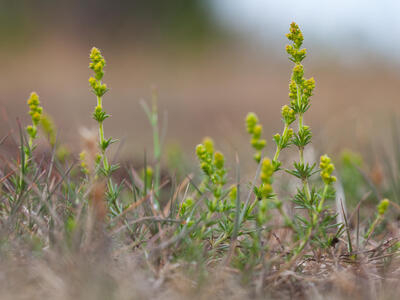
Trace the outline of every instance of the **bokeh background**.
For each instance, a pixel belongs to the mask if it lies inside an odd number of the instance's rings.
[[[312,126],[315,137],[314,145],[333,152],[343,148],[362,149],[385,139],[390,133],[390,121],[399,114],[400,62],[400,2],[393,0],[342,0],[328,1],[308,0],[297,1],[285,0],[146,0],[70,0],[66,1],[46,0],[0,0],[0,99],[1,119],[0,134],[5,135],[16,128],[16,118],[28,122],[26,100],[32,90],[37,92],[45,109],[54,119],[59,131],[59,137],[74,151],[79,151],[79,127],[96,127],[91,115],[96,101],[88,86],[88,54],[93,45],[102,50],[107,62],[105,81],[111,89],[104,99],[105,109],[113,116],[105,122],[106,135],[120,138],[124,145],[121,155],[134,157],[151,148],[151,128],[140,104],[141,98],[151,102],[153,93],[157,94],[162,127],[166,128],[165,147],[178,147],[190,155],[198,142],[206,135],[218,140],[220,147],[249,151],[243,119],[248,111],[257,112],[264,126],[267,139],[282,128],[280,120],[280,107],[288,102],[288,84],[292,67],[284,50],[287,42],[285,36],[292,21],[296,21],[303,30],[308,57],[304,62],[307,77],[315,76],[317,86],[311,109],[306,116],[306,123]]]

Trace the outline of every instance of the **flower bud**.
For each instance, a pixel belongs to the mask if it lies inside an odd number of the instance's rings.
[[[204,145],[200,144],[196,146],[196,153],[197,155],[200,159],[205,155],[206,151],[206,147],[205,149]]]
[[[222,169],[224,166],[224,157],[222,153],[220,152],[215,152],[214,156],[214,160],[215,166],[217,169]]]
[[[289,125],[294,122],[296,118],[294,110],[289,107],[290,106],[284,105],[282,108],[281,113],[285,123],[288,125]]]
[[[331,160],[327,155],[323,155],[320,159],[320,166],[321,170],[320,175],[322,179],[326,185],[330,184],[336,181],[336,177],[331,175],[334,170],[334,166],[331,162]]]
[[[253,132],[253,137],[257,139],[259,139],[261,137],[262,131],[262,125],[259,124],[255,126]]]
[[[254,128],[257,124],[258,123],[258,119],[255,113],[249,112],[246,118],[246,125],[248,133],[252,134],[254,130]]]
[[[380,216],[384,215],[390,203],[391,202],[387,199],[383,199],[378,205],[377,207],[378,213]]]
[[[214,144],[212,139],[208,137],[206,137],[205,139],[204,137],[203,144],[205,148],[208,153],[213,153],[214,151]]]
[[[304,69],[302,65],[297,63],[293,69],[293,80],[298,84],[302,84],[303,80],[304,73]]]

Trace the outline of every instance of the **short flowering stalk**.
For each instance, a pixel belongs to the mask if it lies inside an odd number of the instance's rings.
[[[29,106],[29,115],[31,116],[32,124],[33,125],[28,125],[26,128],[29,138],[28,143],[29,147],[32,151],[33,145],[33,141],[36,139],[38,130],[38,126],[40,122],[42,117],[43,109],[40,105],[39,96],[34,92],[32,92],[27,102]]]
[[[225,167],[225,156],[220,152],[214,150],[214,142],[209,138],[205,138],[202,144],[197,145],[196,150],[196,154],[200,162],[200,166],[204,174],[204,178],[201,185],[200,190],[201,193],[208,193],[212,195],[206,197],[207,212],[201,216],[205,223],[200,230],[200,236],[204,236],[209,230],[209,223],[213,222],[212,217],[216,214],[218,214],[218,222],[221,226],[222,232],[220,238],[212,245],[215,246],[229,238],[234,233],[234,229],[237,210],[236,211],[237,188],[236,186],[226,187],[226,175],[227,171]]]
[[[38,126],[40,122],[42,117],[43,109],[40,105],[39,96],[33,91],[27,101],[29,108],[29,114],[31,117],[32,124],[26,127],[26,131],[28,135],[28,144],[26,147],[21,139],[21,164],[20,175],[18,181],[19,185],[18,189],[22,190],[24,186],[24,177],[28,169],[29,163],[32,156],[32,152],[35,148],[34,141],[37,137],[38,130]]]
[[[256,152],[253,157],[258,164],[261,160],[261,151],[265,148],[266,144],[266,140],[265,139],[261,139],[262,131],[263,130],[262,126],[259,122],[258,118],[255,113],[249,113],[246,118],[246,127],[247,131],[251,136],[251,145],[256,151]]]
[[[150,122],[153,132],[153,154],[155,167],[154,182],[154,186],[153,188],[155,196],[154,203],[158,210],[160,206],[159,204],[160,192],[161,170],[161,164],[162,144],[160,140],[159,127],[159,118],[157,104],[156,100],[157,100],[156,94],[153,94],[153,104],[150,110],[146,102],[142,101],[141,103],[146,114]]]
[[[277,145],[276,153],[272,161],[268,158],[264,158],[261,164],[261,172],[260,176],[261,184],[254,187],[254,192],[258,201],[258,210],[256,218],[259,225],[264,224],[268,219],[268,209],[272,206],[276,208],[284,218],[286,226],[292,226],[292,223],[290,219],[284,211],[281,202],[274,193],[272,188],[273,178],[273,173],[279,169],[280,164],[277,160],[279,156],[280,151],[290,145],[290,140],[293,135],[293,131],[289,126],[295,119],[294,111],[287,106],[282,107],[282,116],[285,123],[285,127],[281,137],[278,133],[274,138]],[[251,112],[246,116],[246,128],[248,133],[251,134],[251,145],[257,151],[253,157],[258,164],[261,160],[261,151],[266,147],[266,141],[261,139],[262,131],[262,126],[259,122],[257,115]],[[250,212],[255,207],[255,203],[249,207]]]
[[[281,136],[279,133],[274,136],[274,140],[276,144],[276,149],[275,154],[273,159],[274,169],[276,171],[278,170],[281,164],[278,160],[281,150],[282,150],[290,146],[292,137],[293,137],[293,129],[289,126],[296,120],[296,116],[294,110],[289,107],[290,106],[284,105],[281,111],[282,119],[285,125],[284,124],[284,129]]]
[[[122,185],[114,184],[110,175],[118,168],[118,165],[111,165],[108,160],[106,155],[106,151],[111,144],[116,141],[111,138],[105,139],[103,122],[110,116],[104,111],[102,100],[104,95],[108,90],[106,85],[102,81],[104,74],[105,60],[99,50],[95,47],[91,49],[90,58],[91,62],[88,67],[94,71],[94,75],[89,78],[89,83],[92,88],[93,93],[97,96],[97,105],[93,113],[93,118],[98,122],[99,128],[99,140],[100,154],[95,159],[96,170],[99,170],[104,176],[108,178],[105,196],[107,200],[109,211],[112,217],[117,217],[123,212],[123,203],[118,201],[120,193],[122,189]],[[87,167],[85,164],[80,166],[84,174],[86,173]],[[103,165],[101,168],[101,161]]]
[[[269,200],[275,197],[272,187],[274,169],[271,160],[268,158],[264,158],[262,162],[260,176],[261,184],[259,187],[255,187],[255,193],[259,199],[258,204],[258,211],[256,216],[256,220],[259,225],[263,225],[268,219],[268,208]]]
[[[207,205],[211,214],[217,211],[225,211],[227,208],[227,203],[221,202],[219,201],[225,192],[224,190],[224,186],[226,183],[226,170],[224,166],[225,162],[224,155],[220,152],[214,150],[214,146],[213,141],[209,138],[204,138],[203,144],[199,144],[196,148],[196,153],[198,158],[200,162],[200,166],[205,175],[205,179],[203,182],[204,188],[212,193],[212,200],[207,200]]]
[[[86,159],[86,153],[87,152],[83,151],[79,154],[80,166],[80,168],[83,174],[88,175],[89,173],[89,169]]]
[[[320,159],[320,168],[321,170],[320,175],[324,183],[324,187],[322,195],[317,208],[317,212],[319,213],[322,211],[324,203],[325,200],[328,192],[329,187],[332,183],[336,182],[336,177],[331,175],[334,170],[334,166],[332,162],[331,164],[331,160],[327,155],[323,155]]]
[[[365,239],[369,240],[369,239],[375,230],[376,226],[382,221],[383,217],[389,206],[390,202],[388,199],[384,199],[380,201],[380,202],[377,206],[377,213],[375,218],[364,237],[365,237]]]

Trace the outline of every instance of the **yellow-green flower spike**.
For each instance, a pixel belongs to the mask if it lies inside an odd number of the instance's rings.
[[[27,102],[28,105],[30,110],[29,111],[29,115],[31,116],[32,124],[33,125],[29,125],[26,129],[29,136],[31,140],[35,139],[37,134],[37,127],[41,119],[42,115],[43,109],[40,105],[39,97],[36,92],[32,92]]]
[[[289,125],[295,121],[296,120],[296,116],[294,110],[289,107],[288,105],[284,105],[282,108],[281,112],[283,120],[284,120],[285,124]]]
[[[315,81],[313,77],[311,77],[311,78],[304,81],[303,88],[303,94],[307,97],[311,97],[314,89],[315,87]]]
[[[320,166],[321,170],[320,174],[322,179],[326,185],[328,185],[336,181],[336,177],[331,175],[334,170],[334,166],[332,162],[331,164],[331,160],[327,155],[323,155],[320,159]]]
[[[216,168],[218,169],[222,169],[224,166],[224,157],[222,153],[220,152],[215,152],[214,157],[214,163]]]
[[[203,139],[203,144],[207,153],[213,153],[214,151],[214,143],[212,139],[208,137],[207,137]]]
[[[91,49],[90,58],[91,62],[88,67],[94,71],[94,77],[90,77],[89,79],[89,83],[92,88],[93,92],[97,95],[95,96],[102,97],[107,91],[107,87],[106,85],[101,83],[101,81],[104,75],[105,60],[103,56],[101,54],[100,50],[94,47]]]
[[[304,79],[303,80],[304,72],[304,68],[301,64],[297,64],[293,69],[293,79],[295,82],[295,83],[299,85],[303,83]]]
[[[253,132],[253,138],[258,139],[260,139],[262,132],[262,125],[258,124],[254,127]]]
[[[294,22],[292,22],[290,26],[290,31],[287,35],[286,33],[286,37],[294,43],[294,47],[297,49],[299,49],[302,45],[304,38],[302,33],[300,30],[299,26]]]
[[[86,162],[86,153],[87,152],[83,151],[79,154],[80,165],[82,173],[87,174],[89,174],[89,170],[88,166]]]
[[[249,112],[246,118],[246,126],[248,133],[252,134],[254,131],[255,126],[259,123],[258,119],[255,113]]]
[[[180,212],[181,217],[183,215],[189,210],[190,210],[191,206],[192,208],[194,204],[194,202],[193,198],[189,197],[187,197],[183,202],[181,205]]]
[[[54,123],[52,119],[49,115],[45,114],[42,114],[42,116],[40,120],[40,124],[42,129],[47,136],[49,140],[51,146],[54,146],[56,142],[56,138],[57,134],[56,129]]]
[[[261,159],[261,151],[266,145],[266,140],[262,139],[261,138],[262,133],[263,129],[261,124],[259,124],[259,122],[258,118],[255,113],[250,112],[246,117],[246,128],[248,133],[251,134],[251,138],[250,142],[252,147],[257,151],[253,156],[256,162],[259,163]]]
[[[270,184],[272,181],[272,176],[274,172],[274,168],[272,163],[270,159],[268,158],[264,158],[262,162],[261,169],[260,178],[262,182],[262,183],[266,183]]]
[[[196,154],[200,160],[203,160],[204,159],[206,154],[207,154],[207,151],[204,145],[200,144],[196,146]]]
[[[227,172],[224,166],[225,164],[225,157],[221,152],[217,151],[214,152],[214,145],[213,141],[209,138],[203,139],[203,144],[199,144],[196,148],[196,154],[200,162],[200,166],[205,176],[201,185],[200,188],[201,191],[209,190],[213,195],[212,199],[207,199],[207,206],[210,213],[217,211],[221,212],[226,211],[229,207],[226,201],[220,203],[220,199],[222,195],[227,194],[224,192],[231,192],[228,190],[224,191],[224,186],[226,183],[226,174]]]
[[[297,98],[297,86],[294,80],[291,80],[289,86],[289,98],[293,99],[291,100],[296,100]]]
[[[287,35],[288,39],[294,43],[286,46],[286,50],[290,57],[288,58],[295,63],[292,73],[291,81],[289,85],[289,98],[291,99],[290,106],[296,113],[301,115],[305,113],[309,107],[309,99],[312,95],[315,87],[315,81],[313,78],[307,79],[304,78],[304,68],[301,63],[306,56],[306,49],[300,49],[302,45],[303,41],[303,36],[297,24],[292,23],[290,27],[290,31]]]
[[[95,76],[96,80],[101,80],[104,75],[103,69],[105,66],[105,60],[103,56],[101,54],[100,50],[94,47],[93,47],[90,54],[90,60],[92,61],[89,65],[90,68],[95,72]]]
[[[389,200],[385,198],[386,199],[381,200],[377,207],[378,215],[383,216],[387,210],[388,206],[389,206],[390,202]]]

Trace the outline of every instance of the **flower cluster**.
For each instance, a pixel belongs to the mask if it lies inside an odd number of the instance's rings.
[[[44,113],[41,118],[40,123],[41,127],[43,131],[47,136],[51,146],[55,146],[56,142],[57,131],[53,120],[48,114]]]
[[[107,92],[107,86],[101,82],[104,75],[105,60],[101,54],[101,53],[97,48],[93,47],[90,54],[91,62],[88,67],[94,71],[94,77],[89,77],[89,83],[92,88],[92,90],[97,97],[98,101],[97,105],[95,108],[93,115],[94,119],[98,122],[101,123],[110,116],[103,110],[101,97]]]
[[[26,130],[31,140],[35,139],[37,135],[37,127],[41,119],[43,111],[43,109],[40,105],[39,96],[34,92],[32,92],[29,99],[28,99],[27,103],[29,106],[29,114],[31,117],[32,121],[32,125],[27,126]]]
[[[322,179],[326,185],[328,185],[336,181],[336,177],[331,175],[334,170],[334,166],[332,162],[331,164],[331,159],[326,155],[324,155],[320,157],[320,166],[321,170],[320,174]]]
[[[79,154],[80,166],[81,170],[83,174],[89,174],[89,167],[86,160],[86,153],[87,152],[83,151]]]
[[[88,67],[94,71],[94,77],[90,77],[89,79],[89,83],[93,90],[93,92],[97,95],[95,96],[101,97],[107,92],[107,88],[106,84],[101,83],[101,81],[104,75],[105,60],[103,56],[101,54],[100,50],[94,47],[91,49],[90,58],[91,62]]]
[[[104,75],[105,60],[101,53],[99,49],[93,47],[91,51],[90,56],[91,62],[88,67],[94,71],[94,77],[89,77],[89,82],[93,92],[97,97],[97,105],[93,113],[93,118],[98,122],[99,126],[99,139],[101,154],[99,161],[103,160],[103,168],[99,170],[105,175],[108,176],[119,166],[113,166],[108,163],[108,160],[105,154],[106,150],[114,141],[110,138],[106,139],[104,133],[103,123],[109,116],[103,109],[102,101],[102,97],[108,90],[105,84],[104,85],[101,81]]]
[[[272,183],[272,178],[274,171],[273,165],[270,159],[268,158],[264,158],[262,162],[260,178],[262,183],[260,189],[262,198],[269,198],[273,196]]]
[[[286,35],[289,40],[293,42],[293,45],[287,45],[286,50],[290,57],[289,59],[295,63],[292,74],[291,80],[289,86],[289,96],[291,100],[290,107],[297,113],[302,115],[307,111],[310,105],[310,100],[309,99],[312,95],[313,91],[315,87],[315,81],[313,78],[305,79],[304,76],[304,69],[301,63],[306,55],[306,49],[300,49],[302,45],[303,41],[303,36],[297,24],[292,23],[290,27],[290,32]]]
[[[266,141],[265,139],[261,139],[262,131],[263,130],[262,126],[259,122],[258,117],[253,113],[249,113],[246,118],[246,127],[249,134],[251,134],[251,144],[253,148],[257,151],[254,155],[254,159],[255,159],[257,163],[260,162],[261,158],[261,153],[262,149],[266,146]]]
[[[205,184],[207,189],[211,191],[214,197],[213,200],[207,203],[210,211],[213,212],[217,210],[224,210],[228,207],[223,203],[218,204],[218,201],[221,197],[223,193],[223,187],[226,182],[226,169],[224,168],[225,160],[224,155],[220,152],[214,150],[214,146],[213,141],[209,138],[204,138],[203,144],[199,144],[196,148],[196,153],[199,160],[201,168],[206,176],[206,180]]]
[[[282,119],[285,125],[284,128],[282,135],[278,133],[274,135],[274,140],[277,146],[276,153],[273,160],[274,166],[275,171],[279,168],[280,164],[278,161],[279,154],[281,150],[286,148],[287,147],[291,144],[291,140],[294,134],[293,130],[290,126],[296,119],[296,115],[294,110],[289,107],[288,105],[284,105],[282,108],[281,113]]]
[[[381,200],[377,207],[378,214],[379,216],[383,216],[385,213],[390,203],[388,199],[384,199],[382,200]]]
[[[255,187],[255,193],[258,199],[259,199],[258,212],[256,217],[259,224],[264,224],[267,220],[268,200],[275,197],[272,187],[274,168],[273,164],[269,158],[264,158],[262,162],[261,169],[260,177],[261,181],[261,185],[259,187]]]

